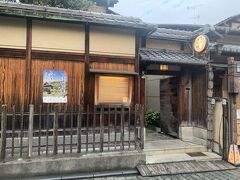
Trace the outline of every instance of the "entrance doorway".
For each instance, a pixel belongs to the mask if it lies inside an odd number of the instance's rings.
[[[159,120],[151,125],[151,121],[150,124],[150,128],[154,128],[153,126],[160,132],[173,137],[177,138],[178,136],[178,131],[180,124],[180,119],[178,115],[179,105],[179,76],[175,75],[147,75],[146,78],[146,104],[147,114],[149,114],[151,119],[151,112],[156,113],[155,118],[158,118],[157,113],[159,113]],[[148,131],[146,132],[150,132],[152,131]]]
[[[155,144],[157,148],[162,148],[162,145],[176,148],[200,146],[200,149],[195,149],[201,152],[202,148],[206,150],[207,140],[206,115],[207,109],[206,110],[207,99],[206,94],[207,90],[206,85],[207,84],[206,71],[203,67],[182,65],[184,66],[175,66],[175,71],[146,71],[145,79],[146,89],[146,124],[146,146],[149,145]],[[159,119],[153,126],[149,126],[149,122],[147,118],[158,117],[156,113],[159,113]],[[171,68],[170,64],[168,68]]]

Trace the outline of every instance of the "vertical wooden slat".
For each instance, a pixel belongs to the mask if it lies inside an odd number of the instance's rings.
[[[73,106],[71,106],[71,112],[70,125],[70,153],[72,153],[73,147]]]
[[[103,107],[101,107],[100,114],[100,152],[103,152],[103,139],[104,133],[103,118]]]
[[[81,139],[81,134],[82,120],[82,108],[80,104],[78,111],[77,124],[77,135],[78,139],[77,144],[77,153],[81,153],[81,142],[82,144]]]
[[[89,114],[90,116],[89,111],[89,105],[87,105],[87,113],[86,126],[86,152],[88,152],[89,138]]]
[[[2,110],[1,125],[1,139],[0,144],[1,142],[0,147],[0,162],[3,162],[5,158],[6,154],[6,138],[7,122],[7,105],[2,105]]]
[[[47,111],[46,126],[46,155],[48,155],[48,150],[49,146],[48,148],[49,141],[48,143],[49,139],[49,129],[50,117],[49,112],[50,114],[50,107],[48,103],[47,107]]]
[[[54,111],[54,115],[53,130],[53,153],[55,156],[58,152],[58,108],[59,107],[55,106]]]
[[[124,108],[125,107],[121,106],[121,136],[120,134],[121,140],[121,150],[124,150]]]
[[[131,107],[129,107],[128,110],[128,148],[130,151],[131,141]]]
[[[39,123],[38,138],[38,156],[40,156],[41,150],[41,135],[42,131],[41,133],[42,123],[42,105],[40,105],[39,110]]]
[[[137,135],[138,137],[137,132],[137,112],[138,114],[137,110],[138,112],[138,107],[139,106],[135,105],[134,120],[134,145],[136,150],[137,146]]]
[[[29,111],[29,117],[28,132],[28,157],[30,158],[32,157],[33,145],[33,127],[34,111],[34,105],[31,104],[29,107],[30,108]]]
[[[140,137],[141,145],[141,149],[144,149],[144,106],[140,105],[140,113],[139,111],[140,115]]]
[[[108,109],[108,150],[110,150],[110,123],[111,113],[110,109],[111,111],[110,106],[109,104]]]
[[[12,155],[11,153],[12,157],[14,157],[15,143],[14,145],[15,141],[14,137],[15,135],[15,129],[16,117],[16,113],[15,104],[12,109],[13,109],[12,118]]]
[[[228,140],[228,131],[229,131],[227,122],[228,118],[228,107],[227,103],[225,104],[222,105],[223,109],[223,155],[222,153],[223,160],[227,161],[228,153],[228,148],[226,147],[229,147]],[[225,101],[227,102],[227,100]]]
[[[96,108],[94,105],[93,119],[93,150],[95,153],[95,149],[96,141],[95,143],[96,139],[95,138],[96,134],[95,129],[96,131]]]
[[[115,129],[114,134],[114,148],[116,151],[117,145],[117,109],[115,106],[114,111],[114,131]]]
[[[21,107],[20,118],[20,157],[22,157],[23,147],[23,132],[24,118],[24,106]]]
[[[66,120],[67,116],[66,118],[67,114],[67,105],[65,105],[64,108],[64,115],[63,130],[63,154],[65,154],[66,144]]]

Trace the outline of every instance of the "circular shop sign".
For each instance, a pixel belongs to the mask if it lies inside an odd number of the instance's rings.
[[[197,37],[194,42],[194,50],[199,53],[203,52],[207,47],[208,45],[208,37],[204,35],[201,35]]]

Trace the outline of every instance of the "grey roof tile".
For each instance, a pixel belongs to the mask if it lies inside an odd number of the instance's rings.
[[[224,44],[222,47],[222,52],[225,53],[235,53],[239,54],[240,52],[240,46],[236,45],[232,45]]]
[[[153,39],[167,39],[182,41],[191,41],[193,36],[193,32],[189,31],[179,30],[163,28],[158,28],[157,30],[148,36],[148,38]]]
[[[25,4],[17,3],[4,2],[0,1],[0,14],[9,15],[28,17],[47,19],[61,20],[66,21],[72,21],[85,22],[101,24],[112,25],[116,25],[120,26],[136,28],[150,30],[156,29],[156,25],[149,24],[144,22],[140,19],[139,18],[127,17],[119,15],[106,14],[102,13],[91,12],[78,10],[73,10],[53,7],[41,6]]]
[[[217,23],[216,26],[223,26],[228,23],[234,20],[235,19],[240,17],[240,14],[236,14],[238,15],[234,15],[227,18]]]
[[[192,54],[188,54],[181,52],[176,52],[163,50],[153,49],[141,48],[139,53],[141,58],[141,61],[159,63],[164,63],[183,64],[188,64],[199,65],[203,65],[207,64],[207,61],[193,57]]]

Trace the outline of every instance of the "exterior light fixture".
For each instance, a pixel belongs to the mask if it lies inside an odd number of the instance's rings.
[[[160,65],[160,70],[163,71],[168,71],[169,70],[169,66],[167,65]]]

